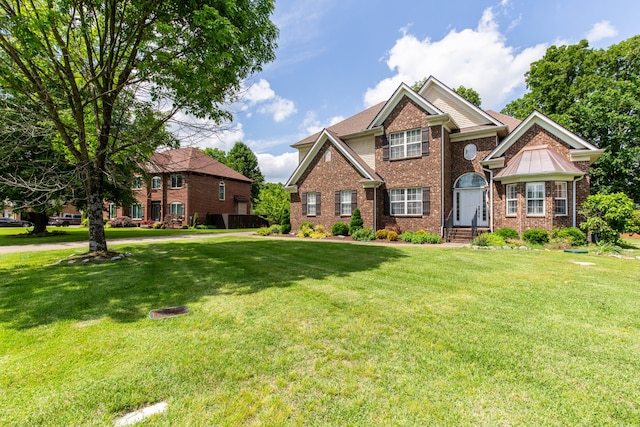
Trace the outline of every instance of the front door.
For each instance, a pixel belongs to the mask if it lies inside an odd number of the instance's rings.
[[[469,189],[458,189],[454,190],[454,226],[471,226],[474,215],[477,219],[477,227],[488,227],[487,193],[485,189],[471,188]]]
[[[151,219],[154,221],[159,222],[161,219],[161,202],[157,201],[152,201],[151,204]]]

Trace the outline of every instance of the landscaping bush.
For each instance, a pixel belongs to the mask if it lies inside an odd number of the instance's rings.
[[[388,233],[389,232],[385,229],[379,229],[381,230],[377,230],[375,235],[376,239],[382,240],[387,239]]]
[[[552,236],[553,239],[563,239],[568,240],[571,246],[583,246],[587,244],[586,236],[579,228],[575,227],[567,227],[569,228],[558,229],[554,229]]]
[[[313,231],[313,226],[310,224],[312,223],[304,222],[300,225],[299,231],[296,236],[300,238],[303,238],[311,236],[310,235]]]
[[[289,234],[291,230],[291,224],[289,223],[283,223],[285,224],[281,224],[280,229],[281,233],[284,234]]]
[[[323,225],[320,224],[315,226],[313,231],[310,233],[310,237],[314,239],[322,239],[328,237],[330,234],[325,229]]]
[[[400,235],[400,239],[408,243],[419,244],[429,243],[430,244],[437,244],[441,243],[441,237],[430,232],[427,232],[423,230],[420,230],[416,232],[406,231]]]
[[[349,225],[343,222],[337,222],[332,225],[331,232],[332,236],[340,236],[338,235],[347,236],[349,233]]]
[[[313,229],[313,224],[311,222],[305,221],[299,225],[299,230],[302,230],[304,228],[309,228]]]
[[[375,234],[373,230],[369,228],[357,228],[356,230],[351,233],[353,240],[362,241],[370,241],[375,239]]]
[[[389,230],[387,233],[387,240],[390,241],[397,241],[398,239],[398,233],[392,230]]]
[[[530,229],[525,231],[522,236],[523,240],[531,244],[543,245],[549,242],[549,233],[544,229],[539,228]]]
[[[497,247],[501,247],[506,245],[505,239],[500,235],[496,233],[482,233],[475,237],[472,243],[473,246],[490,247],[492,246]]]
[[[282,231],[281,230],[279,225],[273,225],[269,227],[262,227],[260,228],[256,231],[258,235],[263,236],[268,236],[274,234],[278,234]]]
[[[350,232],[353,236],[354,231],[360,229],[362,229],[364,225],[364,221],[362,220],[361,215],[359,208],[357,208],[353,210],[351,219],[350,224]]]
[[[109,223],[111,228],[112,227],[135,227],[138,225],[133,222],[131,218],[127,216],[121,216],[123,217],[118,217],[111,219]]]
[[[505,241],[508,240],[516,240],[520,238],[519,233],[514,229],[506,227],[498,229],[493,233],[503,238]]]

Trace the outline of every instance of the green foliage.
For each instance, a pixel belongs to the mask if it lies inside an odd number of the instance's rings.
[[[405,231],[400,235],[400,239],[405,242],[415,244],[422,244],[426,243],[431,244],[441,244],[441,237],[433,233],[422,230],[416,231]]]
[[[467,88],[463,86],[459,86],[458,88],[454,89],[455,92],[479,108],[481,105],[481,100],[480,96],[478,92],[471,88]]]
[[[353,234],[356,230],[360,229],[364,226],[364,222],[361,216],[360,210],[361,209],[357,208],[353,210],[350,223],[350,232],[353,236]]]
[[[606,242],[617,243],[620,238],[620,232],[637,233],[640,229],[640,219],[639,212],[635,209],[633,201],[624,193],[615,193],[613,194],[598,194],[589,196],[586,201],[582,204],[582,209],[578,212],[586,217],[586,220],[580,224],[580,228],[592,234],[595,234],[598,239]]]
[[[368,228],[357,228],[356,230],[351,233],[352,239],[358,241],[370,241],[375,240],[375,233],[372,229]]]
[[[209,156],[223,164],[228,166],[227,154],[224,150],[217,148],[204,148],[203,152]]]
[[[554,239],[566,239],[571,246],[583,246],[587,244],[587,240],[585,235],[579,228],[573,227],[568,227],[566,228],[558,229],[554,229],[551,237]]]
[[[549,242],[549,234],[547,230],[540,228],[532,228],[534,229],[529,229],[524,232],[522,236],[523,240],[528,243],[532,244],[543,245]]]
[[[525,76],[529,91],[523,97],[508,104],[501,112],[523,119],[534,110],[538,110],[587,140],[607,151],[590,168],[592,194],[625,192],[635,203],[640,203],[640,114],[640,78],[640,36],[636,36],[605,49],[592,49],[585,40],[573,45],[551,46],[541,60],[533,63]]]
[[[302,221],[299,226],[299,230],[302,230],[304,228],[309,228],[313,229],[313,227],[314,227],[312,223],[307,221]]]
[[[396,231],[390,230],[389,230],[387,234],[387,240],[390,241],[397,241],[398,239],[398,235]]]
[[[489,247],[501,247],[506,245],[504,237],[496,232],[492,233],[482,233],[475,237],[471,244],[474,246]]]
[[[289,234],[291,230],[291,224],[289,223],[284,223],[280,225],[280,228],[281,234]]]
[[[319,224],[315,226],[313,230],[309,235],[312,239],[322,239],[327,237],[330,236],[330,232],[329,234],[325,229],[323,225]]]
[[[519,233],[514,229],[506,227],[498,229],[493,233],[503,238],[505,241],[510,239],[512,240],[516,240],[520,238]]]
[[[198,225],[198,221],[199,217],[197,212],[195,212],[193,216],[192,222],[192,226],[194,227]]]
[[[272,224],[283,224],[289,222],[290,214],[290,193],[287,192],[282,184],[266,183],[260,187],[258,197],[253,208],[253,213],[262,217]]]
[[[267,236],[275,234],[280,234],[282,230],[280,226],[278,225],[272,225],[268,227],[262,227],[257,230],[256,233],[261,236]]]
[[[335,236],[339,236],[340,235],[345,236],[349,235],[349,225],[343,222],[337,222],[332,225],[331,232],[331,234]]]
[[[596,243],[598,248],[596,252],[598,255],[607,254],[615,255],[619,255],[624,251],[621,247],[612,242],[601,240]]]
[[[227,165],[230,167],[253,181],[251,193],[252,195],[252,200],[257,200],[260,194],[261,187],[264,182],[264,177],[260,170],[257,158],[255,154],[247,145],[241,142],[236,142],[227,155]]]

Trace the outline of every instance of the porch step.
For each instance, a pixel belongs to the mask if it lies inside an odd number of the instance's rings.
[[[449,237],[449,242],[454,243],[470,243],[472,239],[471,236],[473,230],[469,227],[453,227],[450,232]],[[489,228],[477,228],[476,235],[478,235],[489,231]]]

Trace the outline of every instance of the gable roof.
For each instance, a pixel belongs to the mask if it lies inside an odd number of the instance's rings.
[[[541,178],[576,177],[585,175],[582,171],[571,162],[567,161],[564,157],[546,145],[526,147],[510,160],[508,165],[495,175],[494,179],[498,181],[509,182],[519,181],[536,177]]]
[[[383,182],[382,178],[370,167],[363,161],[361,157],[346,144],[339,136],[336,132],[325,128],[316,139],[312,147],[297,167],[285,185],[285,187],[290,189],[297,185],[299,179],[323,146],[327,141],[333,145],[352,165],[363,177],[361,181],[365,186],[372,185],[376,187]]]
[[[394,93],[384,105],[369,125],[368,129],[371,129],[375,127],[380,126],[401,100],[405,97],[407,97],[417,104],[431,115],[441,116],[446,114],[428,101],[428,100],[421,96],[406,84],[402,83],[396,90]]]
[[[215,176],[247,182],[252,182],[252,180],[214,159],[195,147],[188,147],[156,153],[152,156],[146,168],[149,173],[166,173],[189,172]]]
[[[574,150],[578,151],[580,156],[589,161],[593,162],[602,154],[603,150],[599,149],[582,138],[552,120],[538,111],[534,111],[511,132],[482,162],[488,162],[501,156],[517,141],[533,126],[537,124],[539,126],[566,143]]]
[[[369,125],[386,103],[386,100],[364,110],[359,113],[333,125],[327,128],[328,129],[340,137],[361,132],[367,129]],[[309,144],[315,142],[322,132],[322,130],[293,144],[292,147]]]

